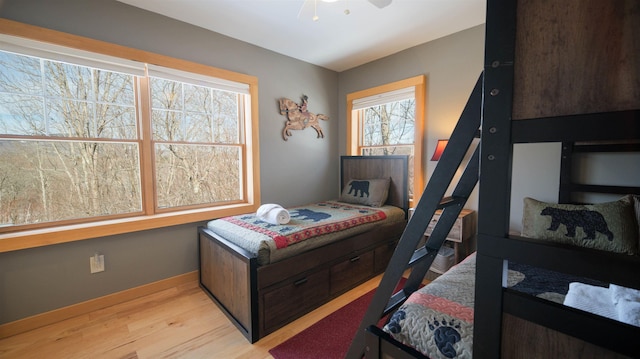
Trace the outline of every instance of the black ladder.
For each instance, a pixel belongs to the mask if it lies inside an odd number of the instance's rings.
[[[380,319],[400,306],[420,285],[477,182],[479,177],[479,145],[475,150],[450,197],[444,196],[474,139],[478,135],[481,121],[483,74],[478,80],[446,147],[403,233],[379,285],[358,329],[346,356],[347,359],[361,359],[365,351],[365,332],[369,326],[375,325]],[[426,243],[416,250],[432,217],[438,209],[443,209],[440,217]],[[411,268],[411,272],[402,289],[393,293],[405,270]]]

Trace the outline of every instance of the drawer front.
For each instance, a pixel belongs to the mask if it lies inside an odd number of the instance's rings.
[[[462,218],[458,218],[454,223],[447,237],[448,240],[456,242],[462,242]],[[435,216],[430,222],[425,232],[425,235],[431,235],[436,224],[440,216]]]
[[[264,320],[263,325],[264,333],[268,333],[274,330],[316,307],[328,299],[329,295],[329,269],[325,269],[306,276],[302,276],[281,287],[270,291],[264,294],[261,309],[262,315]]]
[[[335,295],[353,287],[353,285],[358,283],[372,276],[374,265],[374,255],[373,251],[369,251],[355,257],[355,255],[348,260],[346,260],[331,267],[331,295]]]
[[[383,272],[386,268],[395,250],[398,241],[394,241],[387,244],[377,247],[374,252],[374,274],[377,273]]]

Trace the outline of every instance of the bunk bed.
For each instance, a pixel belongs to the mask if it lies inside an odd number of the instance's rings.
[[[461,279],[474,293],[472,301],[462,302],[465,310],[473,308],[467,331],[472,332],[471,349],[449,346],[445,354],[438,349],[431,357],[524,358],[624,358],[640,356],[640,327],[565,305],[566,293],[559,293],[562,303],[516,289],[513,278],[516,265],[571,277],[570,281],[590,281],[595,286],[619,286],[640,290],[640,258],[637,253],[638,237],[633,254],[613,252],[610,247],[589,248],[564,241],[553,241],[526,233],[515,234],[510,229],[512,206],[522,206],[524,201],[512,203],[512,175],[514,146],[527,143],[560,143],[560,174],[557,203],[582,203],[589,193],[635,195],[622,201],[636,201],[640,191],[640,182],[629,185],[577,183],[574,176],[584,174],[575,166],[586,162],[584,152],[640,152],[640,26],[640,3],[632,0],[570,0],[559,2],[544,0],[488,0],[487,11],[483,96],[477,252],[452,270],[451,276],[475,270],[475,280]],[[374,326],[368,329],[365,354],[367,358],[402,358],[425,357],[424,353],[416,349],[420,344],[405,345],[391,335],[400,323],[415,320],[401,307],[383,330]],[[428,330],[436,332],[438,327],[462,328],[460,323],[433,315],[426,324]],[[451,331],[439,330],[440,342],[465,340]],[[438,289],[430,293],[428,284],[424,289],[428,295],[455,295],[456,290]],[[422,300],[418,291],[412,294],[403,305],[404,309]],[[446,281],[449,274],[445,273],[435,284]],[[559,226],[570,231],[572,226]],[[621,174],[629,168],[619,168]]]
[[[574,0],[559,2],[490,0],[488,4],[485,68],[485,90],[483,128],[492,129],[482,139],[482,149],[487,155],[494,154],[493,160],[482,161],[479,199],[479,234],[476,273],[474,355],[480,357],[545,357],[596,357],[637,356],[640,351],[637,340],[640,330],[636,327],[532,297],[521,295],[503,287],[504,263],[516,262],[640,290],[640,259],[633,256],[535,240],[509,235],[510,196],[511,178],[513,145],[522,143],[595,142],[593,149],[599,144],[610,142],[629,143],[630,148],[637,148],[640,132],[640,20],[639,2],[635,1],[617,0],[603,2],[595,0]],[[561,179],[561,201],[575,201],[568,192],[638,193],[638,187],[621,188],[573,183]],[[531,340],[526,338],[546,338],[546,340]]]
[[[572,162],[576,162],[587,154],[606,153],[636,153],[640,161],[640,145],[622,145],[618,143],[597,144],[562,142],[558,202],[576,202],[574,191],[579,187],[582,197],[587,192],[605,192],[614,197],[612,201],[590,204],[557,205],[526,198],[519,205],[526,207],[522,220],[525,224],[522,233],[512,234],[511,239],[576,251],[575,244],[563,246],[562,242],[573,242],[592,247],[597,243],[606,246],[607,252],[587,250],[598,256],[609,256],[611,250],[618,251],[612,258],[621,256],[624,261],[628,257],[639,259],[640,195],[630,195],[626,193],[640,193],[640,186],[597,186],[578,184],[574,180],[578,172]],[[371,337],[368,348],[381,347],[380,342],[392,343],[392,350],[381,350],[374,354],[369,350],[366,358],[380,358],[399,350],[406,353],[413,352],[412,357],[445,358],[470,358],[473,352],[475,274],[477,253],[474,253],[424,287],[411,294],[408,298],[391,316],[383,327],[370,327]],[[509,261],[504,289],[517,298],[535,297],[535,301],[561,309],[564,304],[602,316],[599,320],[633,321],[633,325],[640,326],[640,303],[632,307],[635,311],[635,317],[628,310],[625,317],[619,317],[617,311],[630,308],[614,308],[610,283],[586,277],[568,274],[514,261]],[[604,212],[610,230],[615,231],[616,239],[609,242],[604,233],[596,232],[593,240],[581,239],[588,237],[587,227],[576,227],[573,235],[568,234],[570,227],[565,223],[552,229],[552,218],[549,214],[541,215],[543,208],[566,208]],[[556,351],[555,346],[541,353],[541,338],[549,338],[549,334],[528,336],[521,334],[508,350],[503,352],[503,357],[569,357]],[[537,230],[548,233],[547,241],[555,241],[561,244],[530,238]],[[505,322],[510,326],[507,333],[521,333],[522,325]],[[607,357],[602,349],[589,347],[590,354],[599,357]],[[535,341],[535,348],[522,349],[522,339]],[[509,335],[504,337],[506,345],[512,339]],[[559,262],[557,257],[551,257],[550,261]],[[562,198],[574,198],[569,201],[562,201]],[[528,308],[519,308],[526,313]]]
[[[359,284],[383,271],[407,222],[408,206],[408,156],[340,156],[341,194],[337,200],[325,201],[289,209],[290,223],[272,222],[256,213],[213,220],[198,229],[200,268],[200,286],[252,344],[256,341]],[[373,184],[385,182],[389,192],[380,187],[381,191],[377,191]],[[362,227],[357,227],[355,222],[367,222],[366,218],[379,216]],[[369,188],[362,188],[359,181],[367,180]],[[383,197],[375,198],[381,192],[388,192]],[[383,201],[374,204],[368,200]],[[273,235],[274,241],[267,240]]]

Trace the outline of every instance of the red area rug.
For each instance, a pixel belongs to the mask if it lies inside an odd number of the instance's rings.
[[[375,292],[374,289],[336,311],[272,349],[268,352],[276,359],[341,359],[345,356]],[[404,283],[404,277],[398,285],[399,289]],[[385,323],[383,318],[380,323]]]

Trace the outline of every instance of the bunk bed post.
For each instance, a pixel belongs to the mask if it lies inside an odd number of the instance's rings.
[[[571,155],[573,151],[573,143],[565,141],[566,142],[562,142],[561,153],[561,172],[559,187],[558,199],[558,203],[570,203],[572,199],[571,196],[571,178],[572,164],[573,160]]]
[[[480,169],[481,176],[479,188],[478,231],[474,317],[473,356],[480,358],[500,358],[502,327],[502,287],[506,277],[505,263],[503,259],[492,255],[495,239],[505,237],[508,232],[509,223],[512,151],[510,137],[511,129],[512,95],[514,71],[516,0],[488,0],[486,24],[482,129]]]

